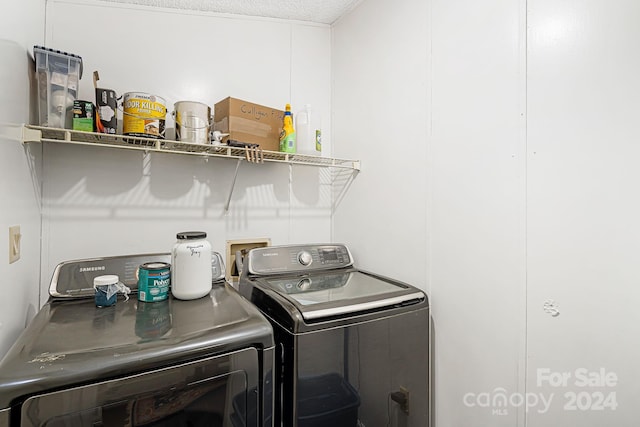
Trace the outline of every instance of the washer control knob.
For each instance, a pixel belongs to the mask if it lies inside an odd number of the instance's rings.
[[[311,286],[311,282],[310,279],[306,278],[304,278],[298,282],[297,287],[302,290],[306,290]]]
[[[310,253],[306,251],[301,251],[303,252],[298,253],[298,260],[301,265],[306,266],[310,265],[313,262],[312,257]]]

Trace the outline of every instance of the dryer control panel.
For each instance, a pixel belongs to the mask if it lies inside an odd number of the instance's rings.
[[[250,275],[268,275],[276,273],[290,273],[325,270],[348,267],[353,265],[353,260],[349,251],[345,245],[339,244],[323,244],[319,245],[302,245],[274,246],[252,249],[248,254],[246,264]]]

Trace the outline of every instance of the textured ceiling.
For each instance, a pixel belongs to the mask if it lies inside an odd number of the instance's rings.
[[[327,24],[331,24],[363,0],[105,0],[110,2],[132,4],[189,10],[236,14],[306,21]]]

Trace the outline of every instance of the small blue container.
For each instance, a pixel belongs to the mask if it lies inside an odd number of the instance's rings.
[[[104,275],[94,278],[95,302],[96,307],[108,307],[116,304],[119,280],[118,275]]]

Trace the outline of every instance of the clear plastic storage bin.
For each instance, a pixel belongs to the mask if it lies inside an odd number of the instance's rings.
[[[36,76],[38,88],[37,93],[38,99],[37,104],[39,125],[57,128],[72,128],[72,117],[73,103],[78,97],[79,82],[82,76],[82,57],[75,55],[39,46],[34,46],[34,54],[36,66]]]

